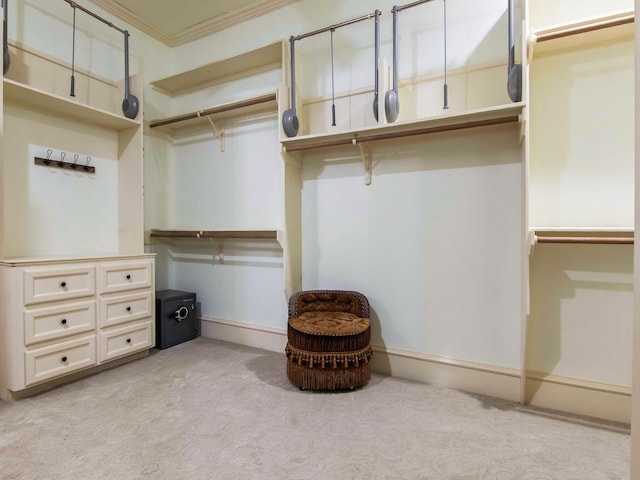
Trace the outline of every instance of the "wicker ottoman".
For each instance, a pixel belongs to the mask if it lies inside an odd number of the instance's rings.
[[[289,300],[288,341],[285,352],[287,357],[287,376],[293,384],[304,390],[345,390],[367,385],[371,375],[371,366],[369,362],[371,357],[369,307],[367,298],[361,293],[350,291],[328,290],[315,290],[295,293]]]

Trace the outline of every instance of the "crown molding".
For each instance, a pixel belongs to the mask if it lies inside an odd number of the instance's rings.
[[[143,19],[118,3],[111,0],[90,0],[92,3],[130,25],[172,48],[194,41],[246,21],[266,14],[294,3],[300,0],[258,0],[251,5],[228,13],[224,15],[204,21],[173,35],[169,35],[158,30]]]

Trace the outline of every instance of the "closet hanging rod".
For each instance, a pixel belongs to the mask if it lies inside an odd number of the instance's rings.
[[[153,128],[207,116],[231,111],[274,101],[276,101],[276,93],[272,93],[265,95],[245,100],[209,108],[202,110],[177,116],[149,122],[149,127]]]
[[[630,245],[634,244],[634,237],[614,237],[580,236],[540,236],[536,235],[535,238],[536,243],[548,243],[571,244],[599,244],[622,245]]]
[[[401,11],[410,8],[426,3],[433,1],[434,0],[420,0],[404,5],[395,7],[397,11]]]
[[[548,41],[589,32],[623,25],[635,22],[635,17],[633,13],[625,16],[606,20],[598,21],[583,25],[565,28],[560,30],[537,34],[535,38],[536,43]]]
[[[83,7],[75,2],[71,0],[63,0],[66,2],[73,8],[77,8],[105,24],[121,33],[125,34],[125,30],[118,27],[109,21],[101,17],[95,13]]]
[[[277,230],[173,230],[151,229],[149,233],[150,237],[175,238],[219,239],[277,239]]]
[[[340,23],[336,24],[317,30],[296,36],[291,37],[292,40],[299,40],[322,33],[329,31],[334,30],[338,28],[370,19],[375,17],[375,12],[356,18],[349,20],[344,21]],[[430,0],[424,0],[427,1],[432,1]]]
[[[321,148],[350,145],[354,145],[376,141],[389,140],[406,137],[451,131],[519,122],[519,115],[475,121],[461,123],[430,127],[413,130],[357,136],[307,144],[297,145],[285,146],[285,151],[290,152]]]

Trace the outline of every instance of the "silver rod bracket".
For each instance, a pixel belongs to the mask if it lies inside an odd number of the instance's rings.
[[[365,185],[371,185],[372,169],[372,162],[370,153],[367,147],[362,143],[358,143],[356,138],[352,138],[352,143],[357,146],[358,146],[363,164],[364,168],[364,181]]]

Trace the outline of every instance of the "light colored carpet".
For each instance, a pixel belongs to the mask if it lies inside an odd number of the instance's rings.
[[[364,389],[343,393],[301,392],[286,379],[284,355],[200,338],[162,351],[156,351],[146,358],[19,402],[0,404],[0,478],[5,479],[187,479],[341,479],[397,479],[596,480],[627,479],[631,439],[625,427],[538,413],[514,403],[376,375]]]

